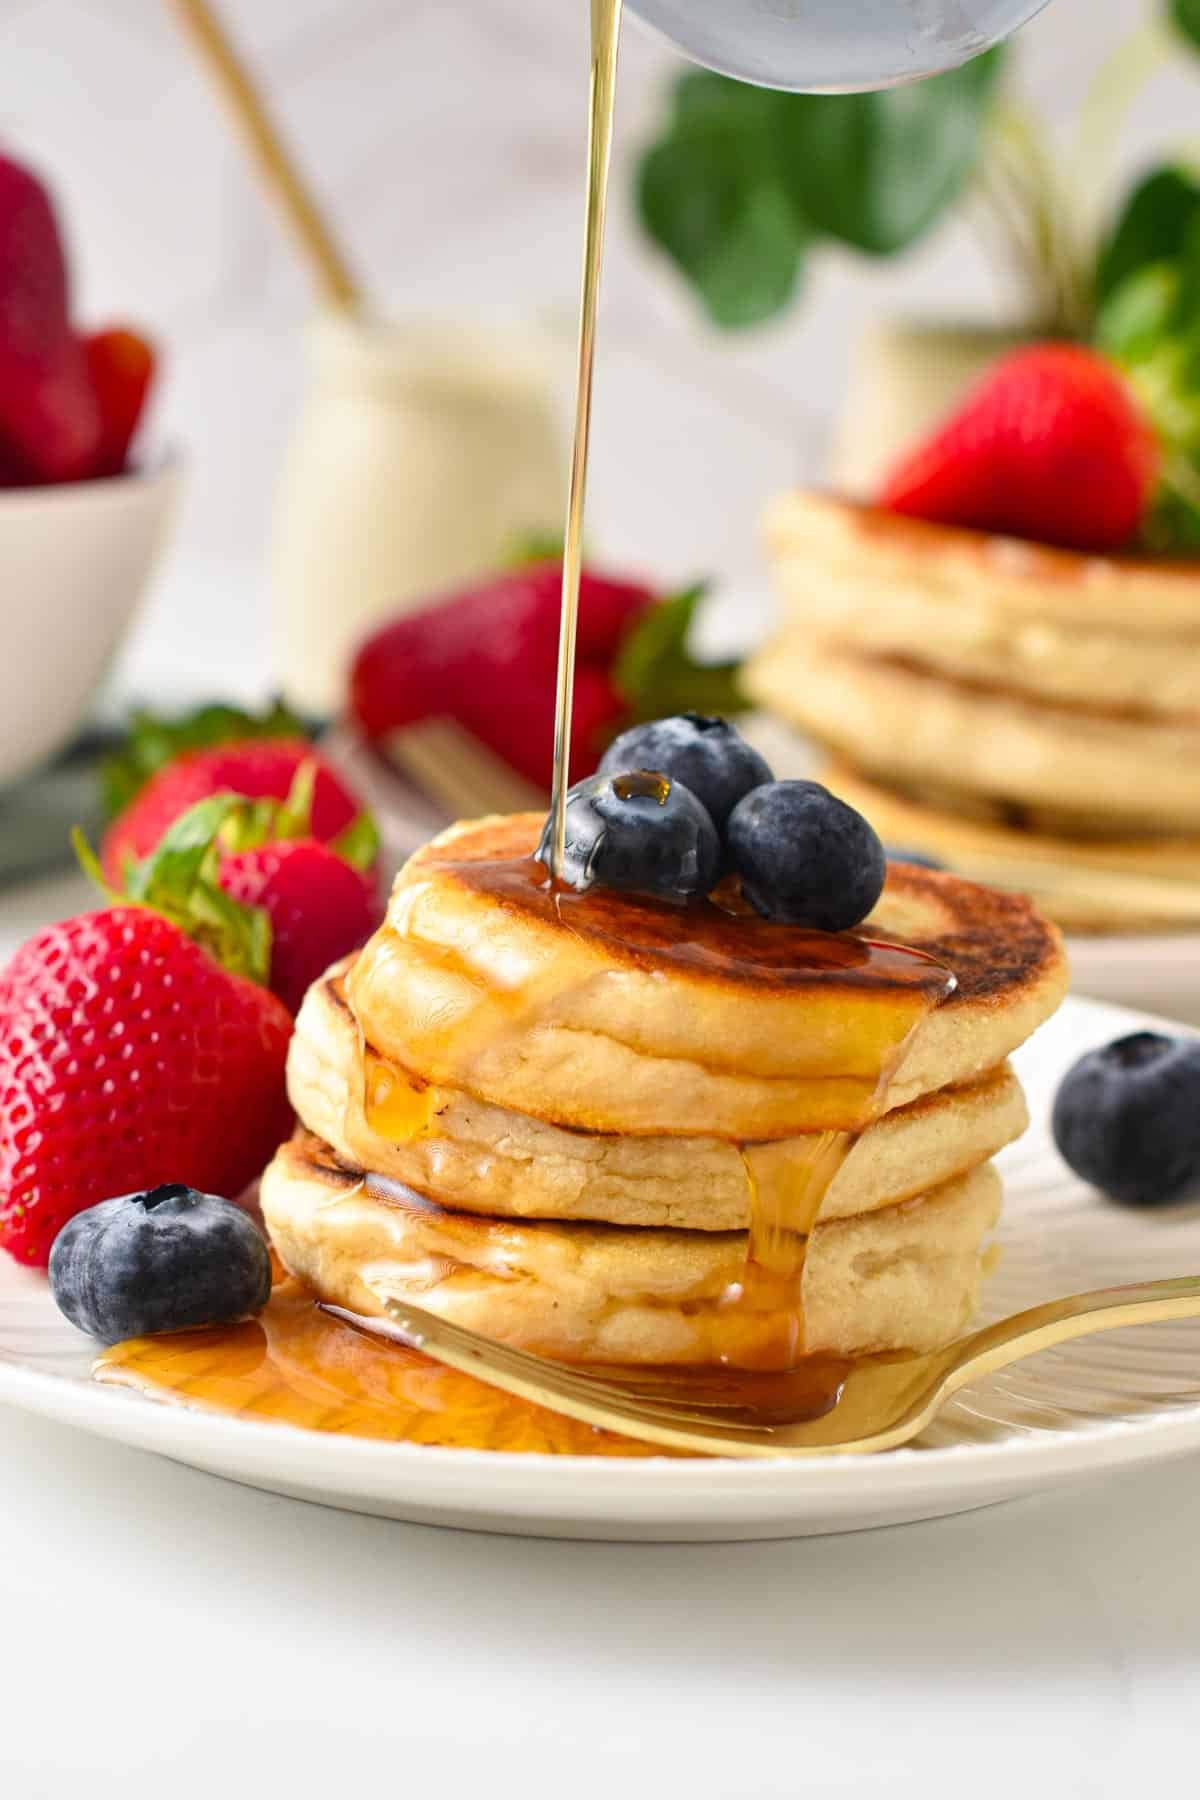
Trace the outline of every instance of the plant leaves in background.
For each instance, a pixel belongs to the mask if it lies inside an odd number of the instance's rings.
[[[975,162],[982,126],[1004,56],[999,48],[930,80],[874,93],[825,96],[789,95],[780,110],[781,168],[798,208],[820,231],[872,255],[887,256],[907,247],[932,225],[958,195]]]
[[[1139,360],[1153,353],[1170,330],[1177,315],[1181,283],[1178,269],[1170,261],[1159,261],[1134,271],[1112,291],[1099,310],[1095,325],[1096,347],[1115,360],[1124,363]]]
[[[1163,474],[1155,505],[1142,533],[1145,546],[1154,553],[1194,556],[1200,548],[1200,189],[1180,172],[1164,170],[1142,182],[1123,211],[1111,244],[1119,249],[1129,265],[1122,279],[1110,286],[1097,314],[1094,338],[1099,348],[1120,365],[1158,436],[1163,450]],[[1156,251],[1152,261],[1138,259]]]
[[[1101,251],[1097,267],[1096,288],[1098,301],[1103,305],[1135,272],[1178,256],[1193,226],[1200,220],[1200,184],[1185,168],[1168,165],[1152,171],[1137,184],[1122,208]]]
[[[1193,48],[1200,50],[1200,0],[1168,0],[1168,15],[1171,22]]]
[[[638,205],[644,229],[690,281],[714,324],[737,328],[759,323],[783,309],[795,291],[807,230],[795,215],[775,163],[773,117],[780,96],[699,71],[685,75],[676,86],[673,116],[665,133],[643,157],[638,174]]]
[[[731,329],[759,323],[782,311],[794,294],[806,251],[821,234],[875,255],[888,255],[911,244],[957,196],[974,163],[1003,54],[996,49],[958,69],[912,86],[863,95],[815,96],[775,93],[705,72],[688,72],[676,82],[666,128],[643,155],[638,174],[638,202],[643,229],[684,274],[714,323]]]

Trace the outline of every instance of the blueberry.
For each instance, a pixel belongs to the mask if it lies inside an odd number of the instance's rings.
[[[845,930],[862,921],[878,902],[886,876],[886,859],[881,841],[864,817],[813,780],[787,780],[758,787],[737,804],[727,826],[727,845],[747,898],[758,911],[772,919],[830,931]]]
[[[687,786],[706,809],[720,832],[735,805],[748,791],[772,780],[772,772],[764,758],[747,743],[727,720],[688,712],[633,727],[616,738],[600,762],[600,773],[613,774],[640,769],[658,770]]]
[[[1051,1125],[1060,1154],[1077,1175],[1124,1205],[1141,1207],[1161,1205],[1200,1191],[1200,1041],[1140,1031],[1083,1056],[1067,1073],[1057,1093]]]
[[[232,1202],[176,1183],[110,1199],[80,1212],[59,1231],[50,1254],[49,1279],[55,1302],[73,1324],[104,1342],[238,1320],[262,1309],[271,1291],[271,1263],[266,1243],[250,1217]]]
[[[942,871],[947,867],[944,863],[926,853],[917,851],[903,846],[886,845],[885,850],[887,861],[903,863],[933,871]]]
[[[638,771],[626,774],[596,775],[573,786],[567,796],[565,861],[560,875],[569,886],[582,890],[597,885],[683,899],[708,893],[720,876],[721,840],[707,811],[685,785],[656,772]],[[540,860],[549,864],[553,818],[549,819],[537,854]]]

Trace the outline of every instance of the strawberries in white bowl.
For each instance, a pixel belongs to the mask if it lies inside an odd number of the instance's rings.
[[[179,474],[173,462],[137,467],[129,461],[154,376],[155,352],[142,335],[122,325],[88,332],[72,317],[68,264],[52,198],[35,173],[0,153],[0,562],[7,600],[5,656],[0,663],[0,784],[21,777],[64,746],[82,723],[97,687],[136,609],[170,520]]]

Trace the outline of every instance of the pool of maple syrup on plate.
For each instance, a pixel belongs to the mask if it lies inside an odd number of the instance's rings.
[[[262,1315],[245,1323],[127,1341],[100,1353],[94,1377],[103,1384],[130,1388],[151,1398],[255,1421],[281,1423],[323,1433],[426,1446],[630,1458],[673,1454],[549,1412],[445,1367],[343,1315],[324,1309],[297,1282],[279,1281]],[[753,1416],[758,1422],[820,1416],[834,1404],[848,1365],[836,1359],[811,1359],[785,1377],[738,1371],[652,1371],[658,1386],[677,1381],[682,1390],[729,1406],[731,1419]]]
[[[596,889],[577,894],[558,879],[562,868],[595,341],[622,0],[591,0],[592,48],[583,288],[581,301],[575,422],[565,538],[548,870],[531,861],[467,865],[470,880],[543,913],[560,926],[608,938],[621,953],[755,985],[874,987],[895,1002],[877,1009],[866,1060],[872,1097],[858,1128],[883,1108],[888,1083],[920,1018],[950,992],[954,978],[928,958],[902,948],[767,923],[739,904],[736,889],[685,907]],[[246,1323],[118,1344],[100,1355],[94,1373],[101,1382],[131,1387],[153,1398],[322,1432],[425,1445],[635,1457],[665,1452],[557,1416],[448,1369],[359,1322],[327,1310],[282,1273],[263,1314]],[[835,1405],[848,1362],[805,1355],[801,1293],[806,1242],[825,1194],[854,1140],[850,1131],[814,1131],[805,1176],[785,1198],[761,1193],[744,1145],[750,1218],[745,1267],[714,1307],[731,1315],[753,1313],[777,1323],[768,1369],[648,1370],[656,1385],[671,1383],[759,1422],[817,1417]],[[365,1110],[378,1129],[405,1136],[428,1128],[432,1110],[423,1086],[363,1042]],[[633,776],[626,785],[665,797],[661,777]]]

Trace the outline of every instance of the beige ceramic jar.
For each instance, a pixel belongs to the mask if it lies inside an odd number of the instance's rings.
[[[278,665],[289,701],[319,716],[337,713],[343,701],[348,662],[362,636],[384,617],[438,595],[493,567],[516,534],[560,528],[566,459],[554,407],[553,357],[549,346],[537,336],[448,323],[378,324],[336,315],[320,319],[312,334],[313,371],[310,393],[287,459],[275,520],[271,555]]]

